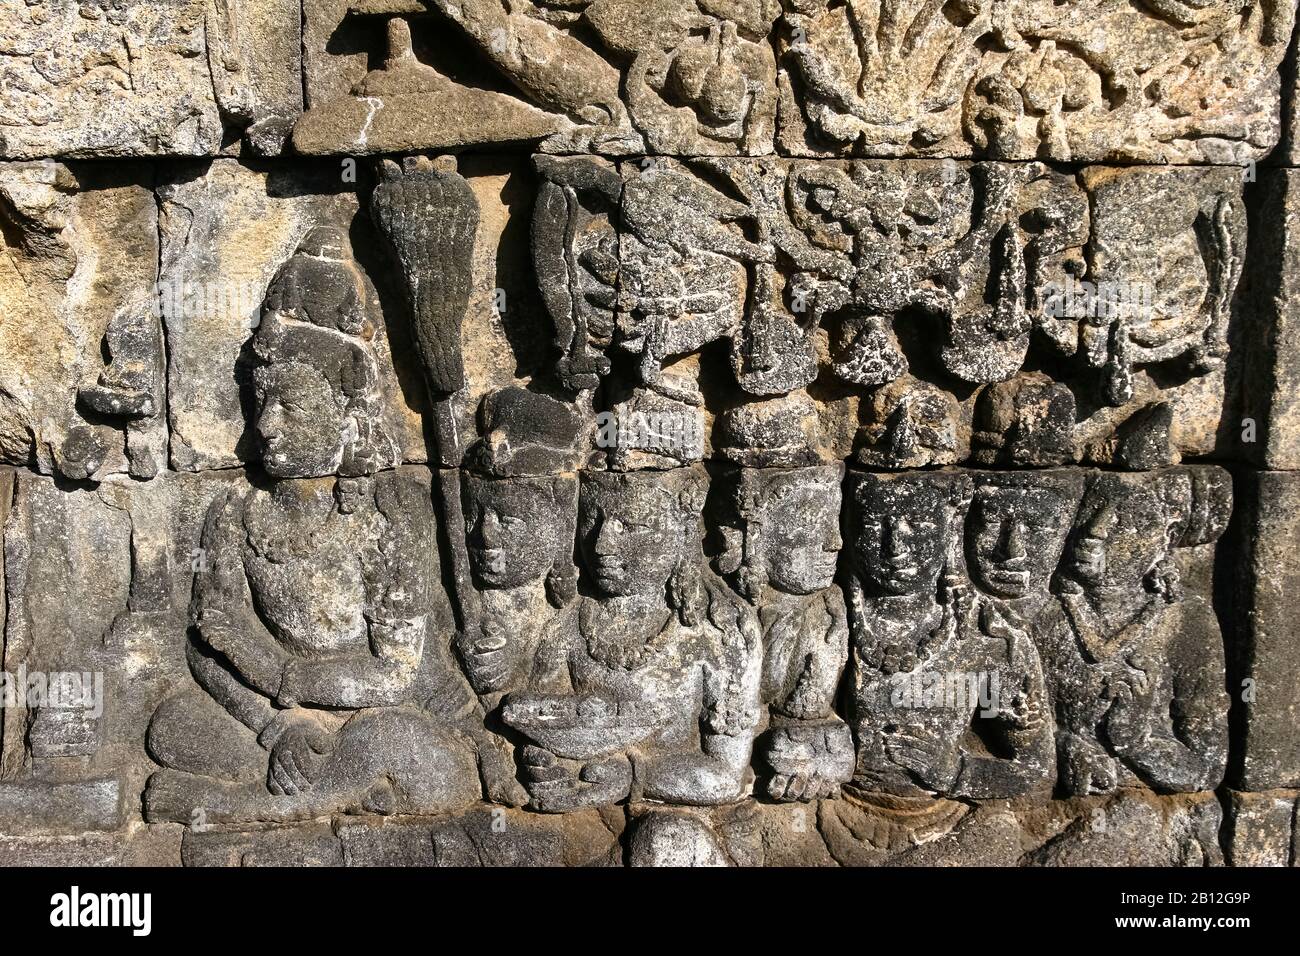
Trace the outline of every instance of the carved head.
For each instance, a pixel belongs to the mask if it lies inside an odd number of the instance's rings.
[[[265,314],[253,341],[257,364],[254,371],[255,412],[253,422],[265,471],[276,478],[368,475],[390,465],[396,458],[395,449],[383,426],[376,359],[368,339],[281,316],[275,312]]]
[[[707,479],[702,469],[696,467],[657,472],[583,473],[580,493],[578,535],[583,562],[598,593],[613,597],[667,592],[681,610],[681,601],[690,600],[702,559],[700,526]]]
[[[968,495],[968,480],[960,475],[944,472],[913,472],[887,476],[850,471],[848,483],[849,506],[846,512],[845,536],[851,551],[853,574],[869,594],[893,596],[934,592],[940,575],[948,560],[957,528],[955,523]]]
[[[1034,472],[985,472],[974,475],[974,492],[964,528],[967,563],[972,580],[984,592],[1000,598],[1015,599],[1036,593],[1045,594],[1063,549],[1083,488],[1083,478],[1076,472],[1063,470]]]
[[[572,596],[574,575],[572,559],[577,483],[574,477],[488,478],[467,472],[463,486],[467,545],[471,570],[476,586],[483,589],[513,589],[546,578],[548,595],[557,606]]]
[[[1231,479],[1220,469],[1209,466],[1194,466],[1153,472],[1097,474],[1090,483],[1075,521],[1063,574],[1088,589],[1126,588],[1138,585],[1171,595],[1176,586],[1176,574],[1167,562],[1174,547],[1209,543],[1222,533],[1231,510]]]
[[[255,378],[258,410],[255,424],[265,470],[274,477],[300,477],[326,475],[336,471],[343,457],[345,412],[344,403],[324,375],[310,365],[297,362],[285,362],[258,369]]]
[[[1101,474],[1091,483],[1080,510],[1072,538],[1066,574],[1086,588],[1112,588],[1140,584],[1167,555],[1172,545],[1171,536],[1177,518],[1166,501],[1159,475],[1138,473],[1129,475]]]
[[[810,594],[832,585],[842,543],[839,527],[843,465],[834,465],[789,469],[740,469],[714,485],[723,492],[718,516],[723,549],[715,564],[747,600],[757,602],[767,585],[790,594]]]

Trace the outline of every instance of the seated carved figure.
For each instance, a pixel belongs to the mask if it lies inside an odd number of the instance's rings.
[[[1010,797],[1031,791],[1051,777],[1051,726],[1046,717],[1042,675],[1032,642],[1005,632],[992,638],[969,624],[978,614],[968,586],[953,569],[959,564],[963,516],[971,494],[970,478],[959,473],[933,472],[885,476],[851,473],[846,532],[852,555],[849,598],[852,635],[850,712],[859,750],[854,788],[911,797],[931,795],[985,799]]]
[[[588,580],[572,623],[543,647],[529,692],[509,695],[504,704],[503,720],[531,742],[522,751],[524,781],[535,809],[560,812],[632,798],[692,805],[724,804],[744,797],[752,781],[750,766],[754,738],[760,719],[761,638],[750,613],[717,584],[703,577],[700,525],[706,478],[698,467],[661,472],[586,473],[581,481],[578,540]]]
[[[455,640],[455,647],[466,676],[484,706],[490,746],[480,746],[479,759],[489,798],[518,806],[529,800],[516,778],[512,743],[499,724],[499,705],[504,694],[526,688],[544,639],[567,621],[576,595],[577,571],[573,559],[578,490],[575,451],[580,425],[574,410],[558,401],[514,387],[489,394],[480,409],[485,436],[468,451],[469,469],[462,474],[461,495],[465,529],[464,544],[473,592],[465,603],[465,621]]]
[[[853,765],[852,741],[848,729],[832,709],[847,656],[848,626],[843,594],[834,581],[841,542],[839,524],[842,464],[788,469],[746,468],[731,472],[713,486],[723,492],[719,516],[723,548],[715,563],[742,596],[755,607],[763,637],[762,699],[770,711],[770,725],[758,748],[767,770],[766,791],[779,800],[811,800],[834,795],[851,774]]]
[[[187,658],[198,685],[163,702],[149,727],[149,752],[166,768],[153,774],[144,797],[148,819],[208,823],[297,820],[337,812],[435,813],[467,805],[481,793],[472,743],[450,720],[470,711],[473,699],[440,640],[450,629],[450,612],[441,593],[429,485],[412,470],[385,470],[395,457],[378,415],[376,367],[366,324],[337,322],[298,306],[326,302],[321,286],[337,277],[337,262],[322,261],[315,271],[295,259],[278,276],[255,338],[256,429],[269,484],[218,496],[208,516],[194,590]],[[285,275],[300,289],[282,287]]]
[[[1215,789],[1224,774],[1228,740],[1223,644],[1215,615],[1207,596],[1183,593],[1174,547],[1209,543],[1223,531],[1230,509],[1230,479],[1221,469],[1205,466],[1134,474],[1102,473],[1092,479],[1076,519],[1058,587],[1059,605],[1040,638],[1058,725],[1060,783],[1068,794],[1104,793],[1122,785],[1145,785],[1166,793]]]

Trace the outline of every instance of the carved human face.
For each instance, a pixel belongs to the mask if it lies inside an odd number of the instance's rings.
[[[662,593],[675,567],[683,558],[688,544],[698,532],[698,514],[684,511],[670,480],[667,484],[662,473],[642,472],[638,473],[585,475],[581,487],[579,514],[579,540],[583,561],[597,589],[607,596]]]
[[[1089,488],[1079,512],[1071,539],[1068,570],[1069,575],[1087,587],[1108,588],[1140,586],[1144,578],[1167,551],[1170,522],[1166,506],[1159,493],[1155,477],[1148,475],[1107,475],[1097,478]]]
[[[890,480],[857,474],[852,487],[856,505],[848,531],[853,549],[853,560],[856,573],[869,590],[886,595],[902,595],[933,591],[944,565],[950,533],[949,496],[944,486],[925,476],[906,476]]]
[[[1033,593],[1045,593],[1062,552],[1080,493],[1070,481],[1053,476],[1034,476],[1012,479],[987,474],[976,479],[975,491],[966,522],[966,546],[968,566],[975,584],[986,593],[1005,599],[1017,599]]]
[[[756,600],[765,584],[790,594],[810,594],[832,585],[842,543],[838,524],[841,499],[839,467],[812,467],[787,470],[748,469],[737,476],[736,507],[729,509],[723,533],[727,551],[721,562],[743,595]]]
[[[564,542],[572,540],[572,515],[564,513],[553,491],[553,482],[562,479],[536,478],[485,479],[475,475],[467,475],[465,521],[470,568],[477,586],[486,589],[513,589],[544,578]]]
[[[292,362],[262,367],[256,374],[257,415],[255,423],[263,466],[269,475],[283,478],[324,476],[334,473],[342,460],[346,419],[342,402],[324,376],[309,366]]]

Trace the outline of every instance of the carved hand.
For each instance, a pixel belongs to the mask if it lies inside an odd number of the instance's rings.
[[[1152,711],[1149,698],[1133,694],[1125,684],[1117,687],[1117,694],[1113,697],[1111,706],[1105,718],[1106,735],[1117,751],[1140,747],[1151,735]]]
[[[1006,725],[1026,735],[1031,735],[1041,728],[1045,716],[1040,701],[1035,699],[1034,690],[1029,684],[1029,677],[1019,681],[1005,700],[998,703],[1000,717]]]
[[[317,721],[308,716],[284,710],[276,719],[276,736],[272,745],[268,767],[267,788],[274,795],[293,796],[310,790],[323,756],[328,753],[330,737]]]
[[[1069,794],[1082,796],[1091,794],[1108,793],[1114,790],[1117,784],[1115,761],[1096,741],[1087,741],[1073,734],[1066,734],[1062,746],[1062,781]]]
[[[507,654],[509,640],[504,630],[496,620],[484,620],[476,631],[470,630],[457,636],[457,649],[465,666],[467,674],[477,693],[486,693],[502,689],[510,676],[511,664]]]
[[[1126,659],[1122,660],[1109,661],[1102,665],[1104,674],[1103,691],[1105,699],[1115,701],[1122,698],[1129,700],[1144,697],[1148,694],[1151,685],[1150,674],[1153,668],[1147,659],[1139,655],[1132,655]]]
[[[616,802],[630,795],[632,781],[632,767],[630,761],[622,755],[578,765],[570,761],[562,761],[544,749],[531,745],[523,748],[524,785],[530,795],[533,808],[546,812],[563,812]]]
[[[886,753],[892,762],[912,772],[923,785],[930,789],[941,793],[950,791],[960,770],[961,756],[957,748],[953,747],[933,733],[927,733],[923,727],[886,735],[884,742]]]

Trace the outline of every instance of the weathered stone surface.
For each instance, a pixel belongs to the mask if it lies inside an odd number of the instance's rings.
[[[1110,796],[1062,800],[1029,800],[1001,801],[974,806],[950,801],[866,800],[850,793],[844,800],[825,801],[819,806],[818,827],[833,858],[842,865],[934,866],[939,865],[1018,866],[1220,866],[1224,860],[1217,839],[1223,811],[1213,793],[1161,798],[1139,790],[1122,790]]]
[[[676,422],[658,431],[692,432],[692,420],[703,422],[704,449],[652,449],[656,468],[712,457],[748,464],[809,464],[850,455],[868,467],[888,469],[967,462],[1036,467],[1081,462],[1144,470],[1177,463],[1184,456],[1232,453],[1238,436],[1224,420],[1234,296],[1245,258],[1246,219],[1237,169],[1089,167],[1070,175],[1039,164],[648,158],[621,163],[621,183],[605,160],[537,158],[541,192],[533,223],[533,264],[556,331],[559,383],[576,391],[613,381],[608,410],[619,417]]]
[[[1276,790],[1257,793],[1230,791],[1225,843],[1227,863],[1232,866],[1260,866],[1283,867],[1299,865],[1300,833],[1296,825],[1299,794],[1295,791]]]
[[[1300,647],[1288,614],[1300,509],[1291,154],[1293,0],[959,0],[586,0],[502,5],[498,0],[227,0],[31,2],[0,16],[0,861],[357,866],[1257,865],[1295,862]]]
[[[20,473],[6,501],[4,531],[6,611],[3,646],[4,706],[0,711],[0,801],[7,809],[1,831],[10,834],[116,829],[125,821],[139,818],[139,794],[152,763],[140,746],[151,712],[184,674],[183,642],[192,568],[205,562],[199,535],[210,501],[229,481],[229,477],[167,474],[144,483],[114,477],[94,487],[67,489],[48,478]]]
[[[181,858],[185,866],[209,867],[213,866],[242,867],[339,866],[343,864],[342,846],[327,822],[313,825],[246,830],[208,829],[191,827],[185,831],[181,849]]]
[[[1240,438],[1241,456],[1264,468],[1300,470],[1300,364],[1295,357],[1300,353],[1300,261],[1296,260],[1297,232],[1300,227],[1300,175],[1292,169],[1261,169],[1249,197],[1252,265],[1243,285],[1246,320],[1239,334],[1244,366],[1240,422],[1229,422]]]
[[[254,168],[228,159],[179,166],[157,185],[161,242],[160,306],[167,334],[172,468],[188,471],[235,467],[249,456],[243,409],[249,387],[247,362],[239,362],[261,314],[269,284],[313,226],[334,225],[347,231],[358,200],[341,181],[339,170],[278,170]],[[363,312],[377,293],[370,287],[357,307]]]
[[[779,146],[795,154],[850,153],[869,156],[978,155],[1000,158],[1157,163],[1239,163],[1263,156],[1279,138],[1279,66],[1290,42],[1295,4],[1245,4],[1233,2],[1056,2],[1037,0],[1011,5],[976,3],[955,6],[879,0],[844,5],[786,0],[779,28],[781,80]]]
[[[93,833],[77,836],[0,837],[0,867],[83,867],[128,866],[168,867],[180,866],[182,861],[181,851],[184,829],[179,826],[159,826],[136,823],[116,833]]]
[[[1240,789],[1253,791],[1300,787],[1300,661],[1296,653],[1300,635],[1290,601],[1300,573],[1293,556],[1300,533],[1300,475],[1288,472],[1244,473],[1241,483],[1241,540],[1252,548],[1237,570],[1236,633],[1230,655],[1234,665],[1230,688],[1240,699],[1240,747],[1235,751],[1229,781]]]
[[[452,460],[473,440],[475,407],[485,393],[532,372],[543,357],[536,349],[540,308],[535,284],[521,267],[527,241],[513,207],[524,204],[519,161],[478,158],[464,163],[482,211],[478,228],[465,234],[474,240],[457,319],[465,348],[518,356],[516,368],[494,362],[472,368],[458,397],[435,406],[433,415],[415,344],[420,333],[413,328],[407,279],[385,259],[389,240],[361,209],[369,206],[355,191],[370,188],[368,173],[333,164],[309,164],[302,167],[252,166],[229,160],[180,167],[159,185],[162,244],[161,300],[169,353],[171,465],[179,470],[230,468],[255,459],[256,450],[244,416],[251,403],[250,352],[253,330],[265,314],[314,307],[319,322],[363,323],[373,340],[383,421],[404,462],[425,462],[431,447],[450,444]],[[323,283],[335,291],[322,290],[322,301],[300,303],[305,287]],[[336,266],[311,265],[325,241]],[[316,228],[331,228],[341,234],[327,241]],[[441,275],[445,264],[430,260],[431,275]]]
[[[623,852],[618,840],[623,821],[620,813],[616,819],[593,810],[558,817],[533,815],[498,807],[478,810],[428,823],[416,821],[394,825],[345,824],[338,829],[347,866],[382,866],[507,867],[596,866],[621,865]]]
[[[295,0],[185,0],[164,4],[136,0],[12,3],[0,12],[0,49],[5,55],[0,92],[0,158],[25,159],[58,156],[93,157],[214,155],[244,128],[291,120],[302,110],[300,63],[300,8]]]
[[[9,359],[0,372],[0,460],[79,480],[123,472],[147,479],[166,467],[167,448],[163,342],[154,297],[158,268],[158,226],[149,168],[134,164],[103,166],[42,162],[0,163],[0,209],[5,255],[0,270],[0,292],[6,304],[0,322],[0,348]]]
[[[613,154],[763,155],[772,152],[776,104],[776,62],[768,36],[780,9],[775,2],[720,5],[692,0],[670,0],[649,4],[607,0],[572,9],[531,8],[507,11],[494,2],[340,2],[306,4],[307,94],[311,109],[295,127],[292,141],[301,152],[350,154],[445,149],[473,143],[539,142],[555,152],[589,151]],[[365,53],[382,67],[367,72]]]
[[[29,831],[80,833],[88,831],[111,831],[123,824],[125,815],[124,797],[119,780],[108,779],[69,783],[47,783],[43,781],[0,782],[0,828],[6,833]]]
[[[409,151],[488,143],[541,141],[545,151],[677,155],[844,155],[888,157],[946,156],[1156,163],[1240,163],[1266,155],[1281,135],[1280,67],[1294,26],[1295,4],[1086,2],[942,5],[880,0],[845,5],[790,0],[721,5],[694,0],[641,3],[607,0],[579,6],[502,11],[495,3],[373,0],[355,5],[333,0],[307,5],[307,85],[311,110],[293,133],[298,149],[313,153]]]

